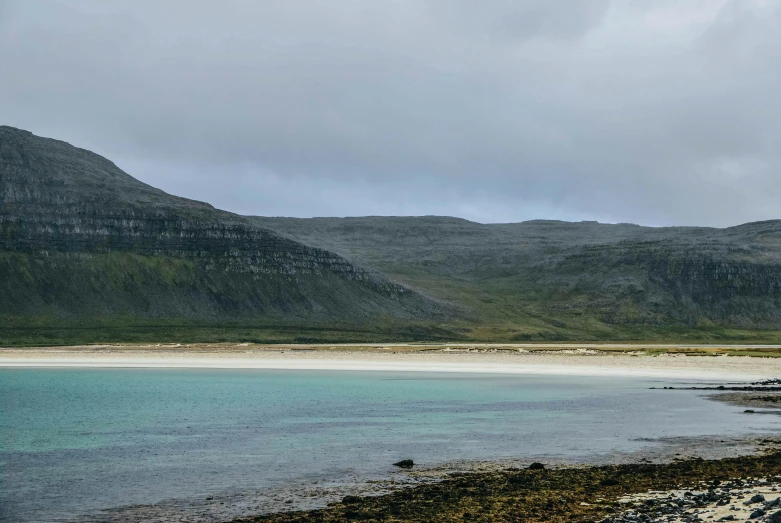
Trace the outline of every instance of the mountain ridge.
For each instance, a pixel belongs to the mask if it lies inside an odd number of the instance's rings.
[[[325,247],[408,285],[443,298],[461,296],[485,321],[529,323],[527,316],[546,319],[549,325],[572,323],[580,330],[587,318],[594,321],[589,328],[593,334],[608,333],[612,327],[677,327],[720,326],[734,328],[779,329],[781,318],[781,220],[757,222],[727,228],[685,227],[652,228],[629,224],[607,224],[539,220],[508,224],[486,224],[430,218],[400,218],[294,219],[254,217],[258,223],[314,245]],[[538,325],[538,333],[567,336],[573,333]],[[480,302],[503,301],[501,306],[484,306]],[[574,318],[573,310],[581,310],[583,318]],[[520,339],[535,334],[518,332]]]
[[[143,318],[181,317],[186,319],[265,318],[355,322],[373,316],[437,316],[444,307],[328,251],[310,247],[253,224],[245,218],[201,202],[177,197],[138,181],[101,156],[60,141],[43,138],[7,126],[0,128],[0,274],[5,285],[0,285],[0,315],[110,316],[121,315]]]
[[[487,225],[452,216],[301,218],[241,216],[198,201],[171,195],[133,178],[104,157],[63,142],[0,125],[0,344],[109,340],[224,340],[295,341],[474,340],[499,341],[606,340],[777,340],[781,326],[781,220],[767,220],[723,228],[682,226],[668,227],[541,220]]]

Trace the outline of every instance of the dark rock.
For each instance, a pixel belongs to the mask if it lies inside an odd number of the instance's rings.
[[[536,461],[528,466],[528,470],[543,470],[545,469],[545,465]]]
[[[600,485],[605,486],[614,486],[619,484],[619,481],[613,478],[607,478],[600,481]]]
[[[767,518],[767,523],[781,523],[781,511],[776,511],[778,512],[775,512]]]
[[[338,254],[303,244],[238,215],[219,210],[206,203],[173,196],[133,178],[107,159],[61,141],[40,137],[18,129],[0,125],[0,316],[33,317],[110,317],[121,314],[126,318],[235,320],[243,318],[305,318],[309,321],[335,319],[362,321],[371,313],[407,317],[426,310],[428,302],[435,309],[443,307],[374,272],[367,271]]]
[[[751,414],[755,413],[755,410],[749,409],[745,410],[744,409],[744,413],[751,413]]]
[[[397,467],[406,469],[410,469],[414,467],[414,461],[410,459],[406,459],[392,464]]]
[[[773,500],[769,501],[765,503],[764,507],[766,510],[781,505],[781,498],[778,497]]]
[[[361,497],[352,495],[348,495],[344,497],[343,496],[342,503],[345,504],[353,504],[358,503],[362,500]]]
[[[757,509],[751,513],[749,517],[750,519],[754,519],[762,516],[766,514],[766,512],[762,509]]]

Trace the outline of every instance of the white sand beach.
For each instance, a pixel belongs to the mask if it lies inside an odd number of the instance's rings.
[[[0,367],[172,368],[272,369],[297,370],[439,372],[448,373],[531,374],[593,376],[629,376],[655,378],[714,380],[756,380],[781,377],[781,358],[738,356],[689,356],[680,354],[608,353],[582,347],[571,347],[532,352],[521,349],[494,351],[490,348],[468,351],[450,347],[446,348],[387,346],[372,346],[362,350],[352,346],[333,346],[302,349],[290,346],[258,347],[220,345],[216,346],[111,346],[24,349],[0,349]]]

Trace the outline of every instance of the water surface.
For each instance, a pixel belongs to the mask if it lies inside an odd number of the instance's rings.
[[[169,500],[198,500],[244,492],[272,491],[292,484],[338,482],[341,478],[378,477],[391,472],[390,464],[406,457],[428,467],[455,460],[490,460],[542,455],[567,458],[641,449],[650,439],[683,436],[735,436],[779,430],[779,417],[742,415],[743,409],[707,400],[696,392],[648,390],[657,383],[646,379],[368,372],[160,369],[0,369],[0,519],[11,521],[53,521],[99,514],[102,510]],[[247,513],[259,507],[247,505]]]

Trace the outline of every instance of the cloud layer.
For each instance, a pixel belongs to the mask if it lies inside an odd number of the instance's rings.
[[[0,121],[104,153],[134,176],[168,191],[246,214],[285,215],[446,214],[487,222],[548,218],[723,226],[781,216],[781,0],[579,0],[575,2],[516,0],[263,1],[137,0],[99,2],[92,0],[0,0]]]

